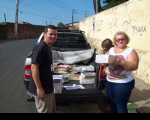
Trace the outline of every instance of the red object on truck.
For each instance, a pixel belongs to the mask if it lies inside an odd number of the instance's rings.
[[[99,73],[99,79],[106,79],[106,75],[104,69],[104,68],[100,63],[99,68],[100,68]]]

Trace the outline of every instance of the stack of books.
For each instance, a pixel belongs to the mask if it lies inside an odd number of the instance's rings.
[[[79,78],[80,82],[80,84],[94,84],[95,83],[96,73],[94,72],[82,72]]]
[[[68,80],[78,80],[79,81],[80,74],[68,74]]]
[[[54,71],[54,73],[61,74],[67,74],[69,70],[70,69],[72,68],[68,65],[60,65],[56,67]]]
[[[89,66],[83,66],[81,71],[84,72],[94,72],[95,70],[95,68],[91,65]]]
[[[69,73],[75,73],[73,74],[81,72],[82,67],[71,67],[73,68],[69,69]]]

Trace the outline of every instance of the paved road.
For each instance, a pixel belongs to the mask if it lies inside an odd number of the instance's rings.
[[[27,102],[26,98],[27,98],[26,94],[26,90],[24,86],[23,80],[24,70],[24,62],[26,57],[32,50],[34,45],[32,44],[37,41],[34,39],[32,40],[24,40],[9,42],[4,43],[0,43],[0,113],[37,113],[34,103],[31,103]],[[61,105],[58,110],[57,113],[102,113],[104,108],[108,105],[108,103],[104,103],[98,102],[99,103],[89,102],[86,102],[82,103],[72,103],[65,105]]]
[[[17,41],[2,43],[0,45],[0,113],[24,113],[28,112],[33,113],[31,112],[36,112],[34,107],[32,104],[34,103],[27,103],[26,100],[26,93],[25,88],[23,83],[24,67],[24,62],[26,57],[31,51],[33,47],[33,42],[34,44],[35,40],[26,40],[22,41]]]

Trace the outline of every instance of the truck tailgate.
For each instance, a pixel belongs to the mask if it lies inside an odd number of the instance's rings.
[[[67,102],[82,101],[88,101],[92,100],[90,101],[97,100],[105,100],[108,98],[101,92],[103,91],[97,90],[99,89],[95,87],[95,84],[91,84],[93,85],[82,85],[87,89],[83,90],[73,90],[69,91],[64,88],[63,89],[62,94],[56,94],[56,102]],[[79,81],[70,81],[70,82],[64,85],[65,86],[72,86],[73,84],[80,85]]]

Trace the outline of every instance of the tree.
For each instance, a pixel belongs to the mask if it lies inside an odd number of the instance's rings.
[[[103,7],[102,8],[103,10],[108,9],[123,3],[128,1],[130,0],[107,0],[103,1],[103,3],[107,4]]]
[[[65,25],[61,22],[59,22],[57,26],[58,27],[63,27]]]
[[[98,0],[98,12],[101,12],[102,10],[101,4],[101,0]],[[96,0],[93,0],[93,1],[95,12],[96,14]]]
[[[128,1],[130,0],[98,0],[98,12],[101,12],[102,11],[113,7]],[[95,12],[96,14],[96,0],[93,0],[93,1]],[[101,1],[103,1],[104,5],[105,3],[106,5],[102,7],[101,5]]]

